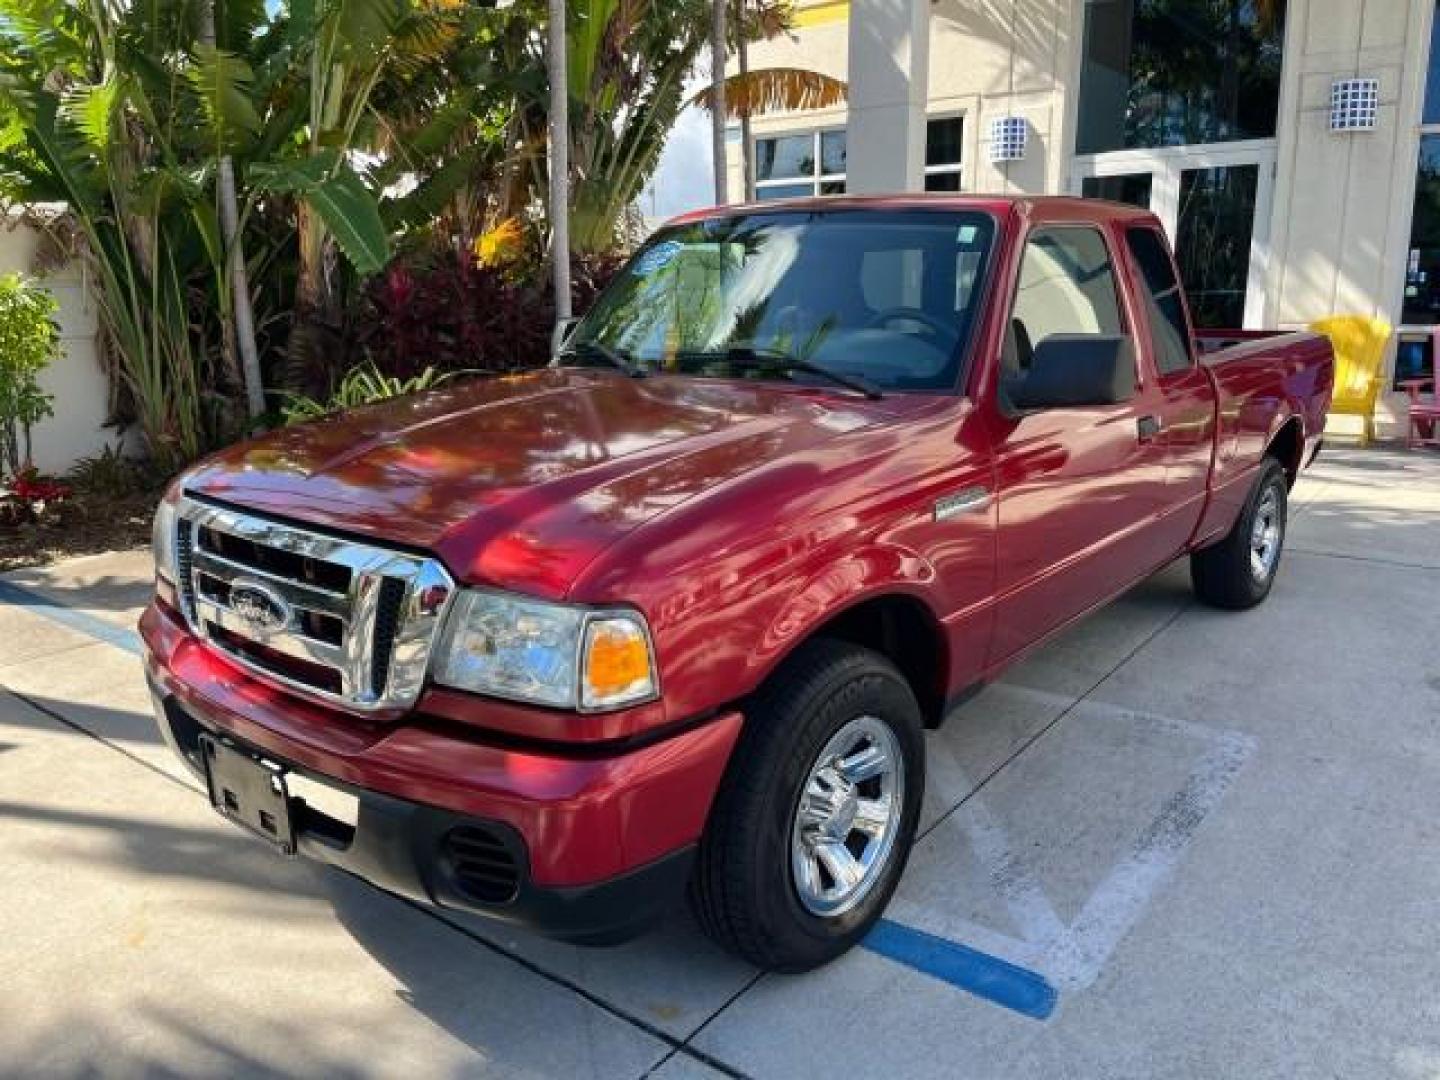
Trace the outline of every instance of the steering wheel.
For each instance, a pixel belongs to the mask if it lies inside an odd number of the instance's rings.
[[[948,348],[958,342],[959,332],[954,325],[919,308],[904,306],[896,306],[879,311],[868,321],[867,328],[878,329],[894,322],[909,321],[920,323],[936,338],[945,343]]]

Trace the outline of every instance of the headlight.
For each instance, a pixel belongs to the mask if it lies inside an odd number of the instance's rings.
[[[653,698],[657,692],[653,650],[646,625],[639,613],[611,610],[601,611],[528,599],[482,590],[465,590],[459,594],[447,622],[436,670],[437,681],[450,687],[554,707],[595,711],[620,707]]]
[[[175,549],[177,528],[176,505],[168,497],[158,505],[154,520],[152,536],[152,549],[156,573],[174,585],[177,580],[176,556]]]

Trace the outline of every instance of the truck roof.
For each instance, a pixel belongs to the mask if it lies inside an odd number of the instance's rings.
[[[1014,212],[1027,216],[1035,214],[1049,220],[1103,221],[1153,219],[1152,211],[1125,204],[1073,196],[928,193],[904,193],[887,195],[860,195],[816,196],[715,206],[681,214],[667,221],[667,226],[715,218],[771,212],[856,209],[897,210],[911,209],[984,211],[999,215]]]

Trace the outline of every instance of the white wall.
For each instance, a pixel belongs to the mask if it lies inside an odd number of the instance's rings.
[[[1061,189],[1070,140],[1065,131],[1073,32],[1070,0],[938,0],[933,9],[930,85],[930,114],[963,113],[966,119],[964,189],[971,192],[1037,194]],[[1026,158],[1017,162],[990,163],[988,153],[991,120],[1008,116],[1025,117],[1029,128]]]
[[[101,428],[107,416],[108,382],[98,363],[96,313],[78,269],[71,268],[46,277],[39,282],[55,296],[60,306],[57,320],[61,326],[62,354],[39,378],[44,389],[53,395],[54,416],[32,429],[34,463],[43,473],[63,474],[81,457],[94,454],[120,440],[115,430]],[[0,273],[17,271],[30,276],[39,236],[30,226],[0,219]]]

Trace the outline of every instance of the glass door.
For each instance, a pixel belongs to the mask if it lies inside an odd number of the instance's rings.
[[[1077,157],[1071,190],[1087,197],[1102,198],[1150,209],[1159,217],[1175,249],[1197,328],[1263,328],[1265,324],[1265,285],[1271,200],[1273,196],[1275,145],[1272,139],[1251,142],[1142,150],[1125,150]]]
[[[1259,175],[1259,165],[1245,164],[1181,170],[1174,238],[1180,275],[1187,291],[1193,322],[1202,328],[1246,326]]]

